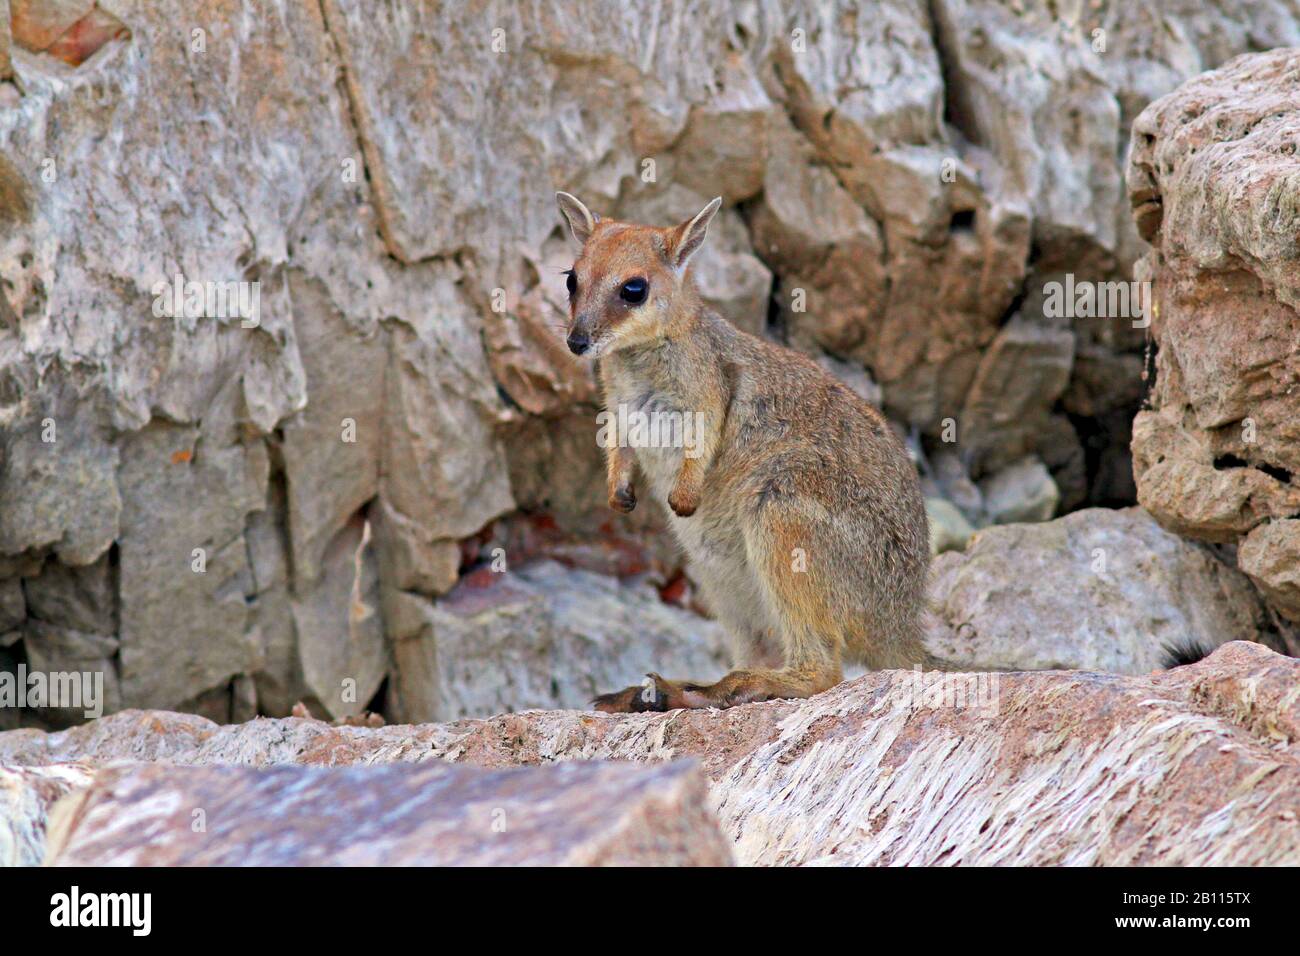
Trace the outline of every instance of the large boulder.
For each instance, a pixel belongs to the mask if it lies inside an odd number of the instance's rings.
[[[977,533],[963,552],[941,554],[932,567],[931,593],[935,611],[926,638],[931,652],[969,667],[1001,667],[1015,669],[1083,669],[1138,675],[1206,654],[1226,642],[1265,640],[1280,649],[1257,591],[1246,576],[1218,559],[1208,549],[1162,529],[1145,511],[1137,507],[1122,510],[1086,509],[1051,522],[990,527]]]
[[[266,770],[231,767],[138,766],[109,769],[56,806],[50,821],[46,863],[55,866],[562,866],[730,865],[732,852],[707,804],[706,783],[696,766],[684,761],[644,767],[607,763],[570,763],[544,768],[493,770],[437,764],[329,769],[284,766]]]
[[[1295,129],[1300,120],[1300,48],[1245,56],[1192,80],[1144,110],[1136,121],[1128,171],[1129,193],[1137,226],[1152,246],[1139,267],[1153,287],[1151,333],[1159,347],[1152,407],[1136,417],[1132,443],[1139,500],[1163,525],[1179,534],[1214,542],[1240,543],[1238,561],[1280,613],[1300,622],[1300,596],[1295,573],[1300,544],[1300,402],[1300,157],[1296,154]]]
[[[733,708],[637,715],[539,711],[449,724],[355,728],[302,719],[266,719],[225,727],[191,715],[129,711],[56,734],[21,730],[0,734],[0,763],[25,767],[75,760],[93,764],[142,759],[193,766],[342,766],[447,761],[491,768],[609,759],[657,765],[684,757],[697,758],[711,783],[711,801],[739,862],[752,864],[1085,865],[1298,865],[1300,853],[1300,662],[1252,643],[1232,642],[1196,664],[1140,677],[1088,673],[928,674],[874,672],[806,700],[772,701]],[[141,793],[152,784],[176,803],[152,813],[193,815],[183,776],[112,777],[90,797],[105,827],[133,818],[110,813],[113,787]],[[221,852],[213,836],[196,837],[174,823],[178,855],[204,845],[215,859]],[[112,831],[84,828],[83,839],[113,860]],[[244,794],[279,785],[233,775]],[[218,776],[194,778],[219,801]]]

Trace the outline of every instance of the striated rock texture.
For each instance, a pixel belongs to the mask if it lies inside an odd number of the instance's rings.
[[[721,193],[726,203],[695,269],[707,300],[734,321],[814,354],[881,403],[933,459],[945,452],[966,487],[1029,460],[1035,479],[1024,500],[995,500],[997,514],[1041,516],[1088,502],[1132,502],[1127,425],[1141,397],[1141,332],[1126,321],[1049,316],[1043,288],[1068,273],[1086,281],[1128,277],[1139,244],[1124,208],[1119,163],[1132,117],[1184,79],[1246,50],[1300,44],[1298,0],[1063,4],[1041,0],[800,0],[664,0],[435,4],[413,1],[249,4],[227,0],[0,0],[0,666],[103,670],[110,707],[183,708],[223,721],[288,712],[296,700],[337,718],[371,708],[405,721],[466,712],[441,670],[452,662],[430,627],[441,598],[487,557],[461,547],[501,516],[552,516],[573,536],[637,540],[664,561],[657,502],[616,518],[603,508],[593,381],[556,343],[572,251],[550,204],[557,186],[578,192],[599,212],[666,223]],[[1248,568],[1272,594],[1294,592],[1270,542]],[[506,548],[510,574],[524,561]]]
[[[1205,541],[1238,543],[1237,561],[1281,614],[1300,622],[1300,368],[1300,163],[1294,134],[1300,121],[1300,48],[1246,56],[1191,81],[1147,108],[1138,118],[1128,172],[1129,193],[1137,226],[1153,246],[1139,266],[1153,284],[1155,310],[1151,330],[1159,346],[1152,406],[1134,422],[1133,452],[1139,500],[1167,529]]]
[[[936,613],[925,642],[932,653],[974,668],[993,666],[1017,669],[1083,669],[1138,675],[1206,654],[1228,641],[1266,639],[1281,651],[1286,646],[1270,629],[1267,611],[1247,577],[1219,561],[1209,550],[1164,530],[1144,511],[1137,507],[1122,510],[1086,509],[1051,522],[990,528],[978,532],[965,551],[941,555],[931,571]]]
[[[264,719],[223,728],[197,716],[131,711],[55,734],[26,730],[0,734],[0,763],[21,766],[73,760],[95,763],[125,759],[188,765],[339,766],[446,761],[496,768],[579,760],[623,760],[653,764],[684,757],[697,758],[711,782],[711,802],[740,862],[752,864],[1219,865],[1297,865],[1300,850],[1300,663],[1253,643],[1232,642],[1197,664],[1141,677],[1089,673],[933,674],[922,680],[900,671],[869,674],[811,699],[750,704],[725,711],[681,711],[652,715],[537,712],[455,723],[361,729],[298,719]],[[133,785],[129,774],[91,792],[92,807],[113,787]],[[164,771],[143,781],[170,779]]]
[[[111,769],[98,774],[92,785],[59,803],[51,819],[46,864],[57,866],[639,866],[730,865],[732,851],[707,805],[705,780],[696,767],[685,761],[647,767],[602,763],[572,763],[537,769],[490,770],[434,764],[335,769],[140,766]]]
[[[35,866],[42,862],[47,842],[46,831],[49,812],[57,800],[70,792],[89,786],[94,778],[93,769],[75,764],[58,764],[44,767],[0,767],[0,867]]]

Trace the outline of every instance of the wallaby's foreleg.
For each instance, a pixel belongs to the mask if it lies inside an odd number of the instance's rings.
[[[630,513],[636,506],[636,497],[633,483],[634,465],[634,457],[632,449],[616,445],[606,451],[608,504],[611,509],[624,513]]]
[[[619,432],[615,392],[612,386],[607,368],[602,364],[598,371],[607,413],[611,416],[608,432],[604,440],[607,482],[607,502],[610,508],[621,513],[630,513],[637,504],[633,480],[635,460],[633,449],[627,445],[627,436]]]
[[[684,428],[683,441],[684,446],[682,463],[668,497],[668,503],[673,512],[680,517],[690,517],[698,509],[707,472],[716,454],[722,436],[723,395],[715,389],[704,398],[702,409],[685,411],[689,417],[689,428]]]

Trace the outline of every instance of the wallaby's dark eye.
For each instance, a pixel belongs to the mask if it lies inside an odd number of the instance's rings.
[[[566,273],[567,277],[566,281],[566,285],[568,292],[571,297],[576,294],[578,286],[576,276],[572,270],[568,270]]]
[[[646,280],[638,277],[629,280],[620,288],[620,298],[631,304],[639,304],[645,300],[648,287]]]

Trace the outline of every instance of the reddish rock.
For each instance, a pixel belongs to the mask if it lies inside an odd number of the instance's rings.
[[[1138,226],[1153,245],[1138,269],[1153,285],[1152,335],[1159,346],[1151,407],[1134,421],[1132,447],[1139,500],[1167,529],[1214,542],[1241,543],[1239,562],[1281,614],[1300,621],[1294,563],[1300,547],[1300,447],[1300,165],[1294,134],[1300,119],[1300,48],[1238,57],[1220,69],[1199,76],[1146,108],[1136,120],[1128,173],[1129,196]]]
[[[1197,664],[1139,677],[1069,672],[934,675],[920,682],[908,672],[874,672],[807,700],[752,704],[726,710],[616,716],[568,711],[519,714],[448,724],[354,728],[288,718],[221,727],[195,717],[130,711],[57,734],[0,733],[0,762],[25,765],[71,760],[98,762],[151,753],[172,763],[347,766],[444,760],[496,768],[570,760],[609,759],[653,763],[685,757],[698,759],[712,784],[712,799],[740,862],[761,864],[1300,865],[1300,662],[1251,643],[1233,642]]]
[[[679,762],[650,767],[589,763],[494,771],[440,764],[331,769],[283,766],[264,770],[230,767],[135,766],[109,769],[57,807],[51,820],[47,864],[58,866],[500,866],[636,866],[729,865],[732,853],[706,803],[706,783],[695,766]]]

